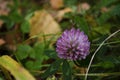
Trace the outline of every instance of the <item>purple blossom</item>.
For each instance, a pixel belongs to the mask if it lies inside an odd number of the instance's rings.
[[[88,39],[88,36],[84,34],[84,32],[79,30],[79,29],[72,28],[71,30],[65,30],[61,36],[57,41],[56,45],[56,47],[57,45],[56,50],[58,54],[58,57],[65,59],[74,60],[79,60],[87,58],[86,57],[89,53],[90,43]]]

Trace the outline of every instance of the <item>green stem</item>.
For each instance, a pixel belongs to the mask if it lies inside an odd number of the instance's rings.
[[[87,76],[92,63],[94,58],[96,54],[100,49],[106,41],[112,37],[119,32],[120,32],[120,29],[116,31],[109,36],[101,43],[92,56],[87,69],[85,77],[85,80],[87,80]]]
[[[115,75],[119,76],[120,74],[120,72],[115,72],[111,73],[90,73],[86,76],[108,76]],[[74,74],[74,76],[85,76],[87,74],[80,74],[76,73],[78,74]],[[43,71],[32,71],[30,72],[35,72],[41,74],[45,72]],[[57,73],[56,74],[62,75],[64,73],[59,72]]]
[[[113,44],[120,43],[120,41],[115,41],[113,42],[105,43],[102,45],[108,45]],[[101,45],[99,44],[93,44],[91,45],[97,46]]]
[[[44,64],[46,65],[41,65],[41,67],[49,67],[51,65],[49,64]]]
[[[89,73],[88,76],[107,76],[116,75],[120,75],[120,72],[115,72],[113,73]],[[87,74],[74,74],[77,76],[85,76]]]

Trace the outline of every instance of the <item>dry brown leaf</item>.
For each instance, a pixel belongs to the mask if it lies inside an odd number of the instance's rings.
[[[86,3],[82,3],[78,5],[78,12],[81,13],[84,11],[86,11],[90,9],[90,5],[89,4],[85,2]]]
[[[60,32],[61,30],[59,25],[47,11],[43,10],[39,11],[37,11],[33,14],[35,15],[30,19],[30,26],[31,24],[30,33],[30,37],[32,37],[36,35],[45,34],[45,35],[50,34],[55,34]],[[39,39],[41,40],[41,36]]]
[[[50,0],[50,5],[51,3],[52,8],[57,9],[61,8],[62,6],[63,8],[63,0]]]
[[[8,15],[9,11],[10,11],[8,7],[7,8],[8,2],[9,2],[11,1],[1,0],[0,1],[0,15]],[[1,20],[0,21],[0,28],[4,22]]]
[[[0,29],[2,26],[3,22],[4,21],[0,20]]]
[[[59,21],[61,21],[65,14],[73,11],[72,10],[71,8],[65,8],[65,9],[58,11],[58,12],[55,18]]]
[[[101,10],[102,14],[103,13],[110,11],[110,9],[106,7],[102,7]]]
[[[9,11],[9,8],[6,6],[8,5],[8,1],[0,0],[0,15],[7,15]]]
[[[6,44],[4,43],[6,42],[2,39],[0,39],[0,45]]]

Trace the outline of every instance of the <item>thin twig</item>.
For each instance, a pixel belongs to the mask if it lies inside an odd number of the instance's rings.
[[[105,42],[113,36],[119,32],[120,32],[120,29],[118,30],[117,31],[113,33],[104,40],[97,49],[92,56],[91,60],[90,61],[86,72],[85,79],[86,80],[87,80],[88,73],[91,66],[93,60],[96,54]]]

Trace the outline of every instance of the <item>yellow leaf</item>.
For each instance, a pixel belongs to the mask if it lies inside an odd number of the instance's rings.
[[[56,34],[60,32],[61,32],[60,26],[59,25],[47,11],[43,10],[39,11],[37,11],[33,14],[35,15],[30,19],[30,26],[31,24],[30,31],[30,37],[32,37],[36,35],[45,34],[45,35],[50,34]],[[41,37],[38,38],[41,40]]]
[[[23,67],[10,57],[6,55],[1,57],[0,58],[0,65],[6,69],[14,76],[16,80],[35,80],[35,78],[25,69]]]

